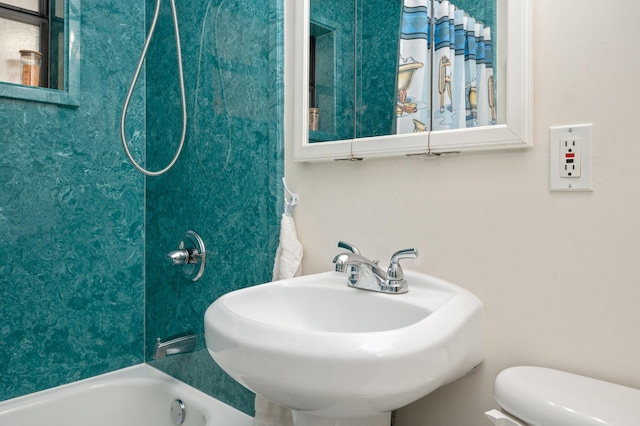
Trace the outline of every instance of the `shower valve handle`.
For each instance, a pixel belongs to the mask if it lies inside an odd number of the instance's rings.
[[[190,263],[191,255],[187,249],[180,249],[169,252],[165,258],[166,262],[171,265],[184,265]]]
[[[204,243],[201,237],[193,231],[190,230],[186,232],[181,240],[177,249],[170,252],[164,258],[167,264],[173,266],[181,266],[181,271],[185,277],[193,281],[197,281],[202,275],[204,271],[206,260],[206,251]]]

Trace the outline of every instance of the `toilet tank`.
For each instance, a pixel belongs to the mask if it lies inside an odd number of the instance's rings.
[[[523,367],[511,367],[501,372],[496,379],[494,389],[494,397],[503,410],[532,426],[640,426],[640,390],[590,378],[556,370],[538,367]]]

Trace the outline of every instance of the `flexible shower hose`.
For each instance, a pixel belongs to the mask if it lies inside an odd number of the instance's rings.
[[[129,149],[125,134],[125,120],[129,104],[133,91],[146,57],[148,48],[154,33],[160,10],[161,0],[156,0],[156,5],[155,12],[148,35],[145,42],[142,53],[124,103],[121,119],[120,130],[123,147],[129,159],[135,168],[147,176],[158,176],[163,174],[173,167],[180,155],[183,147],[186,135],[187,118],[185,88],[184,87],[184,80],[178,23],[175,2],[174,0],[170,0],[174,25],[178,67],[182,106],[182,132],[179,145],[175,155],[169,164],[164,168],[158,171],[149,171],[136,162]]]

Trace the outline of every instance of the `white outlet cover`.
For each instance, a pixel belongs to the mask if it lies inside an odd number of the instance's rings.
[[[593,191],[593,124],[583,124],[579,125],[550,127],[550,191]],[[581,158],[579,159],[581,167],[581,172],[579,177],[562,177],[560,171],[561,160],[560,155],[562,141],[570,138],[576,138],[580,139],[580,146]]]

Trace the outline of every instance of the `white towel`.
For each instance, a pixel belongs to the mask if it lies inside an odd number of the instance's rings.
[[[274,262],[273,275],[273,281],[290,278],[301,274],[301,262],[303,255],[303,247],[297,238],[295,224],[292,216],[283,214],[281,222],[280,239]]]
[[[298,241],[296,233],[295,224],[292,216],[283,213],[281,222],[280,239],[274,262],[273,277],[273,281],[290,278],[301,274],[301,262],[303,255],[303,249],[302,244]],[[293,426],[293,419],[291,410],[274,403],[259,395],[256,395],[255,404],[255,416],[253,422],[253,426]]]

